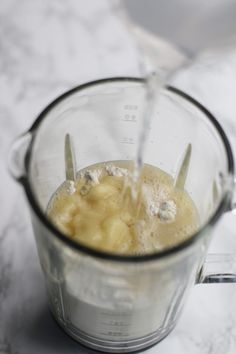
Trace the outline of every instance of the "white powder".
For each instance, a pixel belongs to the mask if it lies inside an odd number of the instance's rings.
[[[159,207],[153,203],[150,203],[148,206],[148,214],[151,216],[157,216],[159,211]]]
[[[149,216],[152,217],[156,216],[163,222],[169,223],[174,221],[176,214],[176,205],[173,200],[168,200],[168,195],[166,190],[162,187],[154,188],[154,186],[151,186],[147,184],[143,184],[143,197],[145,201],[146,205],[146,210]]]
[[[164,189],[159,188],[155,188],[155,187],[153,184],[152,186],[148,184],[144,183],[142,187],[142,190],[143,198],[145,202],[146,206],[146,210],[149,216],[155,216],[158,214],[159,208],[161,202],[167,199],[167,195]]]
[[[100,183],[99,178],[101,177],[102,173],[102,169],[100,168],[101,169],[90,170],[86,170],[79,173],[79,178],[85,178],[86,182],[87,183],[98,184]],[[105,168],[106,173],[110,176],[123,177],[128,175],[128,170],[109,164],[110,165],[106,165]]]
[[[100,170],[88,170],[80,172],[79,177],[81,178],[85,178],[86,182],[86,183],[99,184],[99,179],[101,175],[102,171]]]
[[[169,223],[174,221],[176,214],[176,205],[173,200],[169,200],[162,202],[159,209],[158,214],[158,216],[162,222],[164,222]]]
[[[109,176],[115,176],[120,177],[127,176],[128,174],[128,170],[127,170],[123,168],[118,167],[111,164],[108,164],[105,168],[106,171]]]
[[[76,192],[75,183],[75,182],[70,180],[69,182],[68,180],[68,185],[67,189],[68,193],[72,195],[73,194]]]

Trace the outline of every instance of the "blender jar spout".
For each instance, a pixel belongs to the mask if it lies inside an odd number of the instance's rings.
[[[19,136],[12,144],[9,152],[8,161],[8,166],[10,173],[14,179],[20,182],[26,177],[25,159],[26,159],[27,154],[32,138],[32,133],[28,131],[28,132],[25,133]]]

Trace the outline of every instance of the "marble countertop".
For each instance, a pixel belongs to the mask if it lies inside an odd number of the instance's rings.
[[[71,354],[94,353],[76,343],[60,330],[49,313],[43,278],[38,259],[26,201],[23,191],[11,178],[7,169],[7,156],[11,142],[31,125],[38,113],[53,99],[66,90],[81,83],[103,77],[132,75],[137,75],[138,67],[134,48],[124,28],[114,14],[115,2],[101,1],[84,1],[68,0],[67,2],[56,0],[33,1],[29,0],[1,0],[0,11],[0,172],[1,179],[0,194],[0,354]],[[166,339],[144,353],[179,354],[232,354],[236,352],[236,284],[221,284],[219,285],[198,285],[192,291],[178,325]],[[236,46],[235,49],[203,56],[190,67],[184,70],[174,79],[174,83],[202,102],[219,120],[229,135],[234,151],[236,151]],[[213,242],[211,248],[212,252],[232,252],[236,254],[236,216],[229,214],[224,216],[216,228]]]

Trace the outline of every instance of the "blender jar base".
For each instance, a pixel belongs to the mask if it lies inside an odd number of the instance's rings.
[[[130,340],[124,341],[110,341],[94,337],[87,334],[74,327],[72,324],[65,322],[57,317],[50,306],[50,311],[53,317],[56,322],[64,331],[68,335],[76,341],[86,347],[97,351],[109,353],[137,353],[148,349],[164,339],[175,327],[175,323],[172,323],[172,327],[157,330],[153,333],[146,336]]]

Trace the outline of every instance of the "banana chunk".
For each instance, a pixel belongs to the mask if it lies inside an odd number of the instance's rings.
[[[113,196],[116,196],[118,192],[116,188],[114,186],[107,184],[103,183],[93,187],[90,191],[87,198],[88,198],[88,200],[93,202],[97,202],[103,199],[107,199]]]
[[[132,237],[129,228],[120,218],[116,216],[114,216],[106,218],[102,224],[102,228],[104,231],[105,239],[104,237],[103,247],[104,249],[116,251],[121,251],[128,250],[130,247],[132,243]]]

